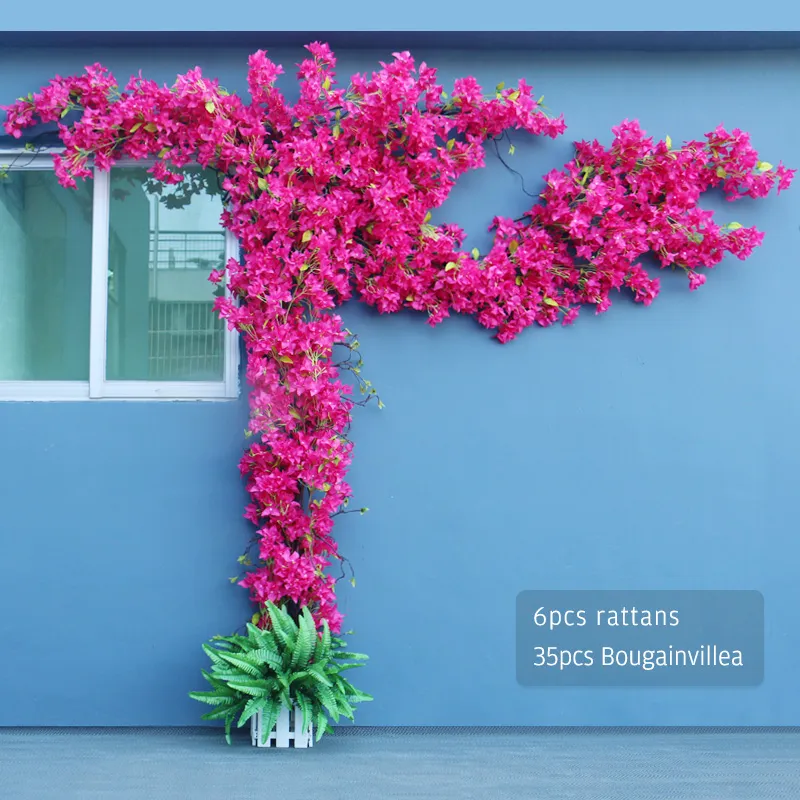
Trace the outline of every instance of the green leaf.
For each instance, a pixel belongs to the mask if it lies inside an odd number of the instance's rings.
[[[257,667],[241,656],[225,653],[220,653],[221,658],[228,663],[239,668],[244,672],[254,677],[260,677],[261,674]]]
[[[308,607],[304,607],[301,614],[299,622],[299,633],[297,643],[290,664],[290,669],[305,669],[313,651],[316,637],[316,627]]]
[[[502,92],[505,87],[505,83],[504,82],[500,82],[496,87],[496,91],[498,92]]]
[[[445,272],[449,272],[449,271],[458,269],[459,265],[457,262],[453,262],[451,261],[446,264],[445,268]]]
[[[554,299],[549,297],[545,297],[544,299],[544,303],[552,307],[558,307],[559,303],[555,300]]]
[[[342,651],[337,650],[332,653],[332,657],[337,660],[345,661],[346,660],[369,660],[369,656],[363,654],[350,652]]]
[[[333,685],[331,680],[325,673],[323,669],[317,662],[308,666],[306,671],[315,679],[317,683],[327,687],[329,687]]]
[[[509,148],[509,155],[514,155],[515,151],[515,148],[513,144],[511,144]]]
[[[317,638],[313,656],[314,663],[319,664],[324,664],[329,660],[332,642],[330,631],[326,621],[323,626],[322,636]]]
[[[356,702],[366,702],[373,701],[374,697],[366,693],[362,692],[358,690],[353,690],[353,692],[347,696],[351,699]]]
[[[276,646],[275,638],[271,631],[257,627],[255,623],[249,622],[247,627],[249,638],[256,642],[258,648],[266,647],[275,650]],[[261,613],[257,612],[254,616],[261,617]]]
[[[238,710],[238,706],[236,707],[219,707],[202,715],[201,719],[210,720],[225,719],[229,717],[233,719]]]
[[[207,644],[203,644],[202,648],[213,664],[218,664],[223,662],[218,651],[211,647]]]
[[[763,162],[759,161],[756,166],[760,171],[764,172],[769,171],[773,169],[773,165],[768,162]]]
[[[716,173],[717,177],[722,178],[726,178],[727,174],[725,170],[722,166],[718,166],[716,169]]]
[[[277,672],[282,669],[282,660],[278,652],[274,649],[270,647],[263,647],[252,651],[248,655],[249,658],[258,663],[267,665]]]
[[[508,248],[511,255],[515,253],[519,246],[519,242],[517,240],[513,240],[509,242],[509,244]]]
[[[515,90],[509,94],[508,98],[510,101],[514,101],[519,98],[520,94],[519,90]]]
[[[67,107],[62,110],[60,117],[63,118],[69,113],[70,109],[71,108]]]
[[[455,144],[455,139],[452,138],[447,141],[446,146],[446,150],[451,151],[452,150]]]
[[[223,695],[216,691],[210,691],[206,692],[189,692],[189,698],[211,705],[218,706],[222,706],[234,704],[237,700],[235,695]]]
[[[268,184],[265,178],[261,177],[260,176],[257,180],[257,185],[260,191],[266,191],[268,187]]]
[[[209,101],[205,103],[205,107],[206,111],[210,114],[213,114],[215,110],[215,104],[211,101]]]
[[[270,700],[270,698],[266,696],[260,697],[252,697],[246,704],[238,721],[237,726],[241,728],[253,715],[264,709],[267,704]]]
[[[233,710],[219,709],[215,709],[214,711],[202,715],[201,719],[206,720],[230,719],[235,719],[235,713]]]
[[[338,665],[338,672],[337,674],[345,671],[350,669],[359,668],[365,666],[361,663],[349,663],[347,664]]]
[[[317,728],[316,742],[319,742],[329,726],[323,709],[319,709],[316,715],[315,723]]]
[[[736,222],[731,222],[725,227],[730,231],[737,230],[743,227],[740,223]]]
[[[430,210],[429,212],[427,212],[424,219],[423,224],[427,224],[430,220],[432,215],[431,214]]]
[[[236,682],[231,681],[229,685],[233,689],[251,697],[258,697],[270,695],[275,689],[274,682],[263,680],[255,680],[249,681],[241,680]]]
[[[279,608],[269,601],[266,606],[272,625],[272,629],[276,638],[285,651],[291,654],[294,648],[297,635],[297,629],[293,622],[284,611]]]
[[[313,233],[311,230],[307,230],[303,233],[302,238],[302,243],[306,243],[312,239]]]
[[[671,138],[668,134],[665,139],[665,143],[668,150],[671,150],[672,146],[672,142]]]
[[[312,681],[306,679],[312,678],[311,673],[306,669],[292,673],[288,681],[289,687],[296,684],[303,686],[311,683]]]
[[[329,687],[323,685],[317,686],[317,696],[325,708],[333,719],[334,722],[338,722],[340,714],[337,702],[334,694]]]
[[[303,718],[301,733],[306,733],[308,726],[312,721],[312,707],[310,702],[306,696],[302,693],[298,692],[294,698],[302,712]]]
[[[266,743],[276,723],[282,707],[280,702],[273,698],[269,698],[262,710],[262,744]]]
[[[329,76],[326,76],[325,80],[324,80],[322,85],[324,90],[329,90],[331,86],[331,81]]]
[[[477,247],[472,249],[471,253],[472,257],[476,260],[478,260],[480,256],[480,252],[478,248]]]

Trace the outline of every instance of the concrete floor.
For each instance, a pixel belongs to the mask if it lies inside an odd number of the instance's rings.
[[[241,800],[274,798],[285,800],[389,800],[412,798],[439,800],[777,800],[800,800],[800,729],[705,730],[525,729],[399,729],[341,728],[310,750],[257,750],[242,736],[229,748],[217,729],[0,729],[0,800],[206,800]]]

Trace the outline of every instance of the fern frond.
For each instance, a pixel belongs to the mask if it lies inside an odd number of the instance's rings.
[[[272,669],[279,672],[283,667],[282,660],[277,651],[271,648],[263,647],[252,651],[247,656],[249,663],[256,665],[261,665],[266,664]]]
[[[338,721],[339,713],[339,709],[333,692],[326,686],[321,685],[317,687],[316,692],[317,696],[324,707],[335,721]]]
[[[259,697],[254,697],[250,698],[245,706],[236,726],[240,728],[243,727],[252,716],[264,709],[270,699],[268,696],[263,696]]]
[[[316,635],[316,627],[310,612],[307,607],[303,609],[299,622],[298,639],[289,665],[290,669],[298,668],[302,669],[306,667],[313,651]]]
[[[303,718],[301,733],[304,734],[308,731],[308,726],[312,721],[312,707],[310,702],[306,696],[302,693],[298,692],[295,696],[295,700],[302,712]]]
[[[294,626],[290,618],[280,609],[272,603],[268,603],[266,607],[272,624],[272,630],[276,638],[284,650],[293,651],[297,631],[293,630]]]
[[[207,692],[189,692],[189,698],[211,705],[230,705],[236,703],[236,697],[233,693],[229,695],[223,695],[215,691],[211,691]]]
[[[313,657],[314,664],[321,664],[327,662],[330,657],[332,643],[330,631],[327,621],[324,621],[322,635],[317,637]]]
[[[324,670],[316,663],[309,666],[306,671],[320,683],[327,687],[333,686],[333,684],[330,678],[326,675]]]
[[[262,744],[265,743],[275,726],[282,707],[280,702],[273,698],[268,698],[262,711],[262,729],[263,733]]]
[[[274,682],[266,680],[252,680],[250,681],[242,681],[230,684],[231,688],[246,695],[255,697],[270,694],[274,692],[275,686]]]
[[[261,671],[248,660],[244,657],[221,652],[221,657],[230,664],[238,668],[249,675],[256,677],[261,677]]]

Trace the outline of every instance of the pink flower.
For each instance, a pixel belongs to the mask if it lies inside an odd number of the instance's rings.
[[[122,158],[153,159],[152,176],[169,184],[183,181],[182,168],[194,161],[219,172],[230,201],[221,219],[242,245],[243,256],[210,273],[211,283],[226,281],[231,295],[215,299],[216,313],[243,337],[250,394],[250,446],[239,464],[250,498],[244,516],[257,527],[258,563],[239,581],[255,603],[295,601],[338,633],[343,617],[336,607],[335,579],[324,571],[339,558],[333,534],[334,516],[345,508],[353,493],[346,480],[353,450],[347,435],[355,402],[340,373],[360,362],[339,357],[356,353],[354,338],[334,311],[355,293],[383,314],[410,308],[424,312],[433,326],[455,313],[470,314],[505,343],[532,325],[572,324],[587,303],[599,314],[611,308],[611,293],[627,289],[646,307],[658,296],[659,284],[638,262],[650,252],[662,266],[685,269],[692,291],[705,283],[705,272],[729,253],[745,259],[764,239],[754,228],[720,228],[698,202],[705,191],[720,186],[730,201],[788,189],[796,171],[761,163],[746,133],[721,127],[676,149],[647,136],[637,121],[626,120],[612,129],[612,143],[576,142],[574,159],[546,175],[541,199],[519,219],[493,219],[494,243],[484,255],[463,252],[464,230],[453,224],[430,225],[429,212],[441,206],[462,174],[484,166],[486,141],[512,128],[555,138],[565,131],[564,119],[545,115],[525,80],[489,96],[472,76],[456,80],[452,98],[445,101],[434,70],[403,51],[371,75],[354,75],[346,87],[336,86],[336,58],[327,44],[314,42],[298,67],[299,99],[290,105],[274,85],[284,70],[260,50],[248,58],[249,103],[224,91],[195,67],[167,88],[135,75],[120,93],[112,75],[98,64],[71,78],[57,77],[37,93],[6,107],[5,131],[14,138],[38,122],[58,121],[64,152],[53,158],[58,182],[69,187],[92,175],[89,159],[105,170]]]
[[[693,271],[689,271],[689,278],[690,290],[694,291],[706,283],[707,277],[705,274],[699,274]]]

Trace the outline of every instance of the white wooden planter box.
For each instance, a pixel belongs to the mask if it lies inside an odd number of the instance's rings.
[[[285,748],[309,748],[313,746],[313,724],[310,720],[306,732],[302,734],[303,720],[302,711],[297,707],[290,710],[284,707],[281,711],[275,726],[264,740],[262,713],[259,712],[251,717],[251,741],[253,746],[260,747]]]

